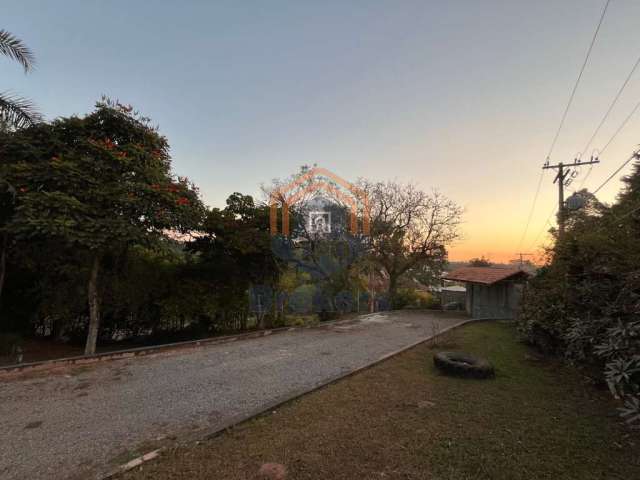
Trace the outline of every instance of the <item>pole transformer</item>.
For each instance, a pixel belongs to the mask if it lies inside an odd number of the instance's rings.
[[[558,171],[556,176],[554,179],[554,183],[558,182],[558,212],[557,216],[558,222],[558,238],[564,236],[566,215],[565,216],[564,193],[564,187],[569,185],[575,176],[575,172],[574,168],[586,165],[591,165],[599,163],[599,159],[593,157],[588,161],[581,161],[580,159],[576,159],[571,163],[565,164],[561,162],[551,166],[548,161],[543,165],[542,169],[554,169]]]

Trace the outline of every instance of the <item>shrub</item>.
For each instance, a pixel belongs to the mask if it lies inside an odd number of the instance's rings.
[[[440,298],[437,296],[429,292],[417,291],[416,294],[418,298],[417,303],[418,308],[427,309],[436,309],[440,308]]]
[[[19,335],[8,333],[2,333],[0,336],[0,357],[8,357],[12,358],[18,355],[22,348],[22,339]]]
[[[613,395],[624,400],[624,407],[619,410],[628,423],[640,422],[640,321],[624,322],[619,318],[615,326],[608,328],[603,342],[595,347],[595,351],[598,356],[604,359],[606,363],[604,372],[604,376],[608,386]]]
[[[549,262],[527,286],[518,323],[527,340],[545,352],[561,356],[574,365],[593,374],[597,382],[606,383],[614,396],[623,401],[622,415],[630,423],[640,422],[640,257],[637,242],[639,221],[635,220],[625,224],[619,217],[601,206],[599,213],[579,212],[569,219],[567,231],[549,252]]]
[[[399,309],[407,308],[426,309],[435,309],[440,307],[440,299],[431,293],[410,288],[402,288],[397,291],[394,301],[394,308]]]

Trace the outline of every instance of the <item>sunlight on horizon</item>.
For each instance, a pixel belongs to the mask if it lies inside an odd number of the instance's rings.
[[[19,69],[2,67],[4,83],[35,102],[48,119],[87,112],[102,93],[129,103],[151,118],[170,142],[176,171],[197,183],[207,204],[220,207],[233,191],[257,195],[261,183],[296,172],[301,165],[317,163],[353,181],[362,176],[413,182],[427,190],[436,188],[466,209],[461,241],[451,247],[450,259],[461,260],[484,255],[497,263],[515,259],[517,253],[537,253],[547,235],[548,221],[554,225],[557,191],[550,172],[545,175],[527,233],[521,242],[540,171],[603,5],[599,0],[565,2],[464,2],[449,4],[409,1],[401,9],[388,4],[306,4],[279,2],[279,8],[256,5],[251,9],[229,2],[180,6],[162,2],[150,9],[142,4],[69,1],[60,4],[32,1],[7,4],[3,10],[5,27],[26,40],[36,53],[38,68],[26,77]],[[637,20],[640,16],[640,3],[612,2],[551,159],[569,163],[586,143],[637,57]],[[639,118],[635,115],[610,145],[584,186],[594,190],[636,147]],[[584,157],[589,158],[591,150],[603,147],[640,98],[640,76],[634,76]],[[602,200],[612,203],[621,184],[615,179],[598,194]],[[583,181],[585,169],[567,191],[567,195]]]

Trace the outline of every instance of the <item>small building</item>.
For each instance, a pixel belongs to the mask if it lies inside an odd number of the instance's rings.
[[[437,287],[437,292],[440,297],[440,302],[443,309],[455,309],[460,310],[464,309],[466,297],[466,289],[464,286],[456,285],[447,285],[449,286]]]
[[[463,282],[466,286],[465,310],[472,318],[483,319],[514,319],[517,313],[525,281],[530,274],[518,268],[482,267],[462,267],[448,273],[444,279],[450,281]]]

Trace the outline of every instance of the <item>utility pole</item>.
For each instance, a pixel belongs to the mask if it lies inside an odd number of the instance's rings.
[[[524,263],[523,257],[526,256],[532,256],[535,254],[529,253],[522,253],[520,252],[515,254],[519,256],[520,267],[523,267]]]
[[[582,161],[579,159],[575,159],[573,163],[565,164],[561,162],[554,165],[550,165],[548,159],[542,168],[545,169],[556,169],[558,172],[553,183],[558,183],[558,236],[561,237],[564,235],[565,225],[564,189],[565,186],[569,186],[578,173],[574,168],[586,165],[591,165],[599,163],[599,159],[592,156],[590,161]]]

